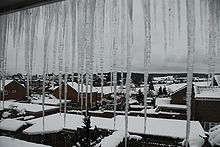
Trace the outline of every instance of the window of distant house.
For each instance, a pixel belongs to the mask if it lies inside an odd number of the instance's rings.
[[[6,89],[4,95],[8,95],[8,91]]]
[[[220,123],[212,122],[204,122],[204,129],[207,131],[217,125],[220,125]]]
[[[12,90],[12,93],[16,93],[16,90]]]

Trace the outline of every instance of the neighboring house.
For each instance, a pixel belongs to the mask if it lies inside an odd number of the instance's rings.
[[[200,122],[204,128],[204,129],[208,131],[209,129],[210,128],[218,124],[220,124],[220,101],[220,88],[216,87],[200,86],[194,86],[195,91],[195,95],[193,100],[192,103],[192,118],[195,120],[201,121]]]
[[[214,75],[213,84],[213,86],[217,86],[220,87],[220,75]]]
[[[185,105],[186,103],[186,93],[187,87],[186,83],[182,83],[180,84],[173,84],[168,86],[168,93],[170,94],[171,100],[171,104],[178,104]]]
[[[25,100],[26,98],[26,94],[27,88],[26,90],[25,86],[14,80],[5,80],[5,91],[4,95],[5,95],[4,99],[6,100],[13,99],[18,101],[21,100]],[[2,86],[1,88],[1,100],[2,98]],[[2,84],[2,81],[1,82]]]
[[[82,107],[85,108],[86,106],[86,85],[83,84],[83,87],[82,92],[78,91],[78,83],[74,82],[67,82],[67,99],[73,101],[71,102],[77,106],[81,106],[81,102],[82,103]],[[90,85],[88,85],[87,100],[87,108],[91,108],[92,105],[92,108],[96,107],[97,98],[98,90],[96,88],[92,88],[92,93],[90,93]],[[59,98],[59,88],[58,86],[54,88],[53,95],[57,98]],[[61,93],[61,98],[64,99],[64,82],[61,87],[62,92]],[[92,103],[91,105],[90,99],[90,95],[92,95]],[[83,96],[83,100],[81,101],[81,92]],[[80,90],[81,89],[81,85],[79,85]],[[78,95],[79,93],[79,97],[78,99]]]

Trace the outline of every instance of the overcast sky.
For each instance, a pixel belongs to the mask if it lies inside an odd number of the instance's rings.
[[[168,45],[167,50],[165,53],[164,44],[164,38],[162,18],[162,10],[161,1],[157,0],[156,11],[156,28],[155,24],[153,7],[151,7],[151,20],[152,24],[151,28],[152,36],[152,48],[151,61],[150,72],[186,72],[187,62],[186,22],[186,11],[185,2],[181,0],[181,34],[179,39],[179,37],[177,16],[175,12],[174,42],[174,46],[172,48],[169,44],[169,31],[167,28],[167,39]],[[143,63],[144,59],[143,55],[144,51],[144,31],[143,12],[141,2],[141,0],[134,0],[133,22],[134,44],[132,51],[132,71],[137,71],[143,72]],[[202,44],[200,31],[200,22],[199,5],[198,0],[196,0],[196,45],[195,68],[195,72],[208,72],[207,55],[207,50]],[[43,51],[42,42],[41,42],[36,52],[36,58],[34,72],[38,73],[42,73],[43,65],[42,60],[43,55]],[[9,73],[15,73],[15,50],[10,43],[8,51],[8,63],[7,68]],[[24,48],[19,49],[18,72],[25,73],[24,66]],[[107,61],[109,53],[106,50],[105,54],[106,64],[106,71],[110,68],[107,65],[108,61]],[[49,72],[52,68],[51,64],[52,64],[51,56],[52,58],[52,46],[50,46],[50,63]],[[216,71],[219,72],[219,58],[216,63]],[[169,24],[168,22],[169,20],[167,16],[167,27]],[[168,15],[168,8],[167,13]]]

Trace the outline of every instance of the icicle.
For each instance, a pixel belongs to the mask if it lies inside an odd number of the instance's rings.
[[[103,87],[104,79],[103,81],[104,75],[103,76],[104,68],[104,11],[105,1],[101,0],[100,0],[96,3],[98,3],[98,22],[99,34],[100,46],[99,44],[100,50],[100,63],[101,79],[101,99],[103,96]]]
[[[213,86],[214,75],[215,69],[215,51],[216,45],[215,47],[216,35],[215,33],[216,29],[215,31],[216,26],[215,9],[216,4],[214,0],[213,1],[209,1],[209,6],[208,4],[209,8],[209,48],[208,52],[209,56],[208,54],[209,59],[208,57],[209,67],[209,75],[211,75],[211,81],[212,85],[210,86]]]
[[[168,4],[169,12],[168,10],[169,14],[168,19],[169,20],[168,25],[170,26],[168,26],[169,40],[169,45],[171,48],[172,44],[172,35],[171,37],[172,33],[172,10],[173,12],[172,7],[172,1],[170,0],[168,0]]]
[[[117,59],[118,41],[119,40],[118,36],[119,36],[118,30],[119,32],[118,23],[119,25],[118,16],[118,4],[116,0],[114,0],[113,3],[114,9],[113,13],[114,17],[112,18],[114,18],[113,22],[114,26],[114,30],[113,34],[114,32],[113,49],[113,66],[112,64],[113,68],[113,79],[114,95],[114,128],[115,130],[116,116],[116,112],[117,100],[116,96],[118,95],[116,95],[117,89],[117,67],[116,63]]]
[[[90,13],[91,5],[90,0],[87,0],[86,3],[86,11],[85,15],[86,19],[85,20],[86,25],[85,32],[86,30],[85,38],[86,36],[85,40],[86,39],[85,45],[86,53],[86,94],[85,99],[86,115],[87,117],[88,101],[88,88],[90,73],[90,53],[91,45],[90,47],[91,43],[90,45],[91,39],[91,35],[90,37],[91,33],[91,15],[90,17],[91,11]]]
[[[190,132],[190,128],[191,110],[191,105],[192,87],[193,74],[194,64],[195,44],[195,0],[188,0],[186,1],[187,19],[187,39],[188,49],[187,66],[187,116],[186,133],[186,147],[188,147],[189,138]]]
[[[131,50],[133,46],[133,27],[132,29],[133,23],[132,15],[133,11],[133,0],[127,0],[128,12],[129,16],[127,20],[127,37],[128,35],[127,44],[127,68],[126,85],[126,98],[125,115],[125,146],[127,146],[127,139],[128,135],[127,137],[128,127],[128,108],[129,104],[130,90],[131,74]]]
[[[5,78],[7,62],[7,48],[8,42],[9,28],[9,24],[8,15],[2,15],[4,16],[0,16],[1,29],[0,34],[1,32],[0,36],[1,34],[0,38],[1,42],[0,41],[1,45],[0,43],[1,50],[0,51],[1,51],[0,58],[1,69],[2,85],[1,83],[2,89],[2,108],[4,109],[5,90]]]
[[[25,13],[25,69],[27,73],[27,97],[29,100],[30,92],[30,87],[29,83],[30,73],[30,41],[31,43],[30,38],[30,19],[31,11],[29,10],[27,10],[23,13]]]
[[[175,27],[175,15],[176,7],[175,9],[176,4],[175,6],[176,0],[172,0],[172,28],[171,41],[172,45],[171,43],[173,49],[174,45],[174,41]]]
[[[166,5],[165,0],[162,0],[162,12],[163,22],[164,36],[164,42],[165,46],[164,44],[165,53],[166,55],[167,47],[167,30],[166,15]]]
[[[93,54],[94,42],[93,44],[94,40],[94,23],[95,13],[95,9],[96,1],[92,1],[91,6],[90,15],[91,13],[91,31],[90,48],[91,48],[90,51],[90,106],[92,109],[93,105],[93,96],[92,98],[93,94],[92,96],[93,90],[93,56],[94,52]]]
[[[65,27],[64,20],[64,16],[63,18],[64,13],[63,6],[64,8],[63,4],[64,6],[63,2],[60,2],[59,5],[59,9],[58,11],[60,15],[58,17],[59,19],[61,15],[61,20],[59,22],[59,28],[58,26],[59,30],[59,76],[58,74],[59,82],[59,92],[60,108],[60,116],[61,114],[61,110],[62,112],[61,106],[62,108],[61,102],[62,94],[62,90],[63,86],[62,85],[62,81],[63,65],[63,57],[64,41],[64,27],[65,29],[64,25]]]
[[[216,39],[217,45],[217,53],[219,57],[220,55],[220,1],[218,0],[216,2],[216,15],[217,19],[216,17],[217,24],[216,28],[217,26],[217,41]]]
[[[177,0],[177,10],[178,24],[179,38],[180,40],[181,30],[181,0]]]
[[[181,0],[177,0],[177,8],[178,22],[178,26],[179,34],[179,38],[180,40],[181,30]]]
[[[76,49],[75,50],[76,43],[75,41],[76,37],[75,39],[76,33],[76,1],[71,1],[71,18],[72,24],[71,22],[72,28],[72,86],[74,83],[74,76],[75,60],[75,55]]]
[[[37,29],[38,27],[36,26],[37,22],[38,20],[39,22],[39,12],[40,8],[35,8],[37,9],[33,9],[32,12],[31,20],[31,24],[30,28],[31,30],[30,34],[31,32],[30,38],[31,42],[30,43],[30,82],[32,82],[33,69],[33,65],[34,51],[36,45],[35,38],[38,35],[36,35],[38,31]],[[30,85],[32,85],[31,83]]]
[[[123,71],[124,69],[123,70],[124,63],[124,58],[123,60],[124,52],[125,48],[126,50],[126,42],[125,44],[126,40],[126,35],[127,37],[126,32],[126,19],[125,21],[126,17],[125,2],[125,0],[120,1],[122,2],[121,5],[121,84],[120,86],[121,90],[121,94],[123,90],[123,80],[124,82],[123,75]]]
[[[204,9],[203,11],[204,5],[204,1],[206,0],[200,0],[200,24],[201,34],[202,46],[204,43],[204,35],[203,37],[204,33],[204,19],[203,21],[204,17]]]
[[[44,118],[45,114],[44,110],[45,94],[46,78],[46,74],[48,69],[46,68],[48,68],[48,64],[47,61],[48,63],[47,57],[48,59],[48,50],[49,40],[51,33],[50,28],[52,24],[52,17],[51,13],[53,12],[52,5],[49,5],[44,7],[44,17],[43,26],[44,32],[43,30],[44,34],[44,48],[43,69],[43,84],[42,99],[43,119],[43,132],[45,129],[45,122]]]
[[[154,12],[154,26],[156,29],[157,25],[157,0],[153,0]]]
[[[63,24],[64,22],[63,30],[64,28],[65,48],[65,71],[64,88],[64,127],[66,127],[66,120],[67,104],[67,92],[68,94],[67,87],[67,83],[68,73],[69,57],[69,46],[70,48],[69,41],[70,43],[69,38],[69,9],[68,5],[69,5],[68,1],[65,1],[64,4],[64,13],[63,18],[64,16],[64,20]]]
[[[144,57],[144,67],[145,71],[144,76],[144,109],[145,107],[144,112],[145,112],[144,115],[145,116],[144,123],[144,133],[146,133],[146,128],[147,112],[147,98],[148,86],[147,88],[148,81],[148,77],[150,62],[151,46],[151,27],[150,10],[150,0],[142,0],[144,13],[145,30],[145,40]]]
[[[53,66],[52,68],[53,74],[52,87],[54,87],[55,78],[56,64],[57,50],[59,46],[58,45],[58,41],[57,43],[59,30],[58,28],[59,24],[59,12],[58,14],[59,10],[59,3],[57,3],[55,4],[54,13],[55,13],[54,18],[55,16],[54,21],[54,31],[53,46]]]
[[[79,96],[78,96],[80,99],[81,111],[83,108],[83,82],[84,62],[85,46],[84,48],[85,34],[85,2],[87,1],[83,0],[79,0],[77,6],[78,4],[78,11],[77,9],[78,17],[78,34],[77,40],[78,48],[78,71],[79,69],[78,75],[80,72],[80,77],[78,77],[78,81],[80,85],[78,85],[78,90],[81,90],[79,91],[78,92]]]

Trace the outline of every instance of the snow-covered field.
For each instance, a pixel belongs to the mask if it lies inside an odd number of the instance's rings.
[[[25,141],[9,137],[4,136],[0,136],[0,146],[3,147],[16,147],[14,146],[21,147],[51,147],[47,145],[38,144]]]

